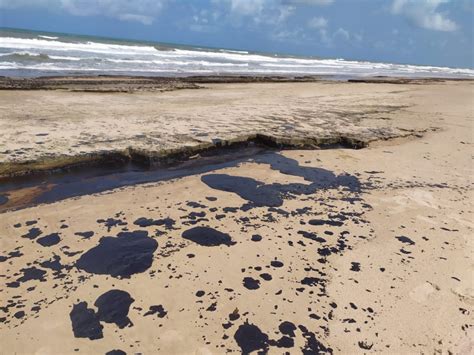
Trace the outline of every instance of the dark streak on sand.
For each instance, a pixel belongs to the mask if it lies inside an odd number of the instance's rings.
[[[360,191],[360,183],[356,177],[345,174],[337,175],[327,170],[319,168],[300,166],[296,160],[288,158],[271,150],[287,148],[312,149],[317,146],[322,147],[335,147],[362,148],[364,144],[338,137],[329,137],[327,142],[323,139],[316,139],[305,142],[293,142],[259,134],[254,134],[235,142],[218,142],[209,147],[197,147],[161,157],[142,157],[136,152],[112,152],[92,159],[88,165],[73,164],[62,173],[54,172],[48,175],[48,188],[33,196],[16,201],[9,201],[0,207],[0,212],[32,206],[41,203],[50,203],[71,197],[91,194],[143,183],[161,181],[212,171],[227,167],[235,167],[241,162],[250,160],[258,164],[269,164],[271,169],[279,171],[283,174],[302,177],[311,184],[264,184],[254,179],[219,176],[203,178],[217,189],[234,192],[251,201],[257,206],[280,206],[285,195],[309,195],[320,189],[343,187],[352,191]],[[0,193],[5,194],[42,184],[41,172],[19,177],[3,178]],[[202,158],[192,161],[188,158],[198,153]],[[239,186],[232,188],[232,181],[239,182]],[[252,191],[259,194],[252,199]],[[246,183],[250,184],[247,188]]]

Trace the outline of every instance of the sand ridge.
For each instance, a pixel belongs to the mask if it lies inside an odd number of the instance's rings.
[[[97,93],[37,90],[29,91],[0,91],[0,128],[3,134],[0,140],[0,177],[40,170],[47,170],[97,159],[108,154],[108,158],[118,160],[131,155],[150,159],[188,150],[194,155],[193,149],[207,148],[222,142],[244,141],[259,133],[285,145],[303,148],[314,147],[326,143],[339,143],[341,139],[352,140],[360,145],[376,140],[407,136],[419,135],[436,127],[418,125],[413,115],[405,109],[413,105],[412,94],[415,90],[442,90],[444,82],[424,85],[404,85],[331,82],[289,83],[206,84],[201,90],[184,90],[160,93],[153,92],[125,93]],[[398,120],[390,119],[397,114]],[[470,85],[460,81],[460,85]]]

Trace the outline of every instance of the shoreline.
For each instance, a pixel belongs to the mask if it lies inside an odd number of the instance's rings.
[[[330,75],[241,75],[214,75],[204,76],[198,75],[176,76],[140,76],[118,75],[84,75],[60,75],[29,77],[16,77],[0,76],[0,90],[65,90],[77,92],[128,92],[151,91],[166,91],[184,89],[200,89],[199,84],[226,84],[249,83],[289,83],[328,82],[370,83],[375,84],[424,84],[448,82],[467,82],[474,81],[474,78],[436,77],[420,77],[372,76],[362,77],[346,75],[342,76]]]

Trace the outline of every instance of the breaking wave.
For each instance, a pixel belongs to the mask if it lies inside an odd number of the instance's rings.
[[[181,75],[201,73],[211,74],[268,75],[304,75],[371,76],[377,75],[415,77],[474,77],[474,70],[431,66],[421,66],[336,59],[330,59],[291,57],[253,53],[246,51],[226,49],[216,49],[176,46],[144,42],[137,42],[88,38],[77,36],[59,36],[40,35],[31,31],[31,35],[0,37],[0,75],[9,75],[12,71],[16,75],[33,76],[51,73],[77,74],[93,72],[106,73],[165,75],[173,75],[177,73]]]

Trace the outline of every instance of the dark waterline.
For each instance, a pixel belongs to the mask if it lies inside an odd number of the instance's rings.
[[[223,148],[212,152],[210,156],[202,156],[197,159],[184,161],[173,166],[157,168],[145,168],[131,163],[118,167],[105,166],[92,168],[83,167],[70,171],[46,175],[13,178],[0,183],[0,196],[4,196],[9,201],[0,206],[0,212],[32,206],[43,203],[51,203],[69,198],[99,193],[127,186],[162,181],[210,172],[229,167],[235,167],[244,162],[269,165],[270,169],[278,171],[283,174],[303,177],[310,184],[273,184],[267,185],[255,180],[243,177],[214,174],[203,176],[203,182],[218,190],[233,192],[249,201],[248,208],[272,202],[270,206],[279,206],[283,196],[288,193],[297,195],[314,193],[318,189],[334,188],[340,186],[350,190],[356,191],[360,190],[360,184],[357,178],[349,174],[336,175],[332,172],[318,167],[300,166],[296,160],[288,158],[269,148],[253,145],[248,147],[232,148]],[[254,183],[250,189],[245,183],[242,187],[234,181]]]
[[[44,203],[51,203],[69,198],[99,193],[123,187],[153,182],[159,182],[236,166],[254,157],[264,154],[270,154],[267,149],[256,147],[251,147],[233,151],[223,152],[217,155],[187,161],[172,167],[158,168],[147,168],[130,162],[122,166],[104,165],[97,167],[85,167],[51,173],[40,174],[31,176],[16,177],[6,180],[0,181],[0,213],[9,210],[24,208]],[[42,190],[17,203],[12,196],[19,191],[30,188],[36,188]]]

